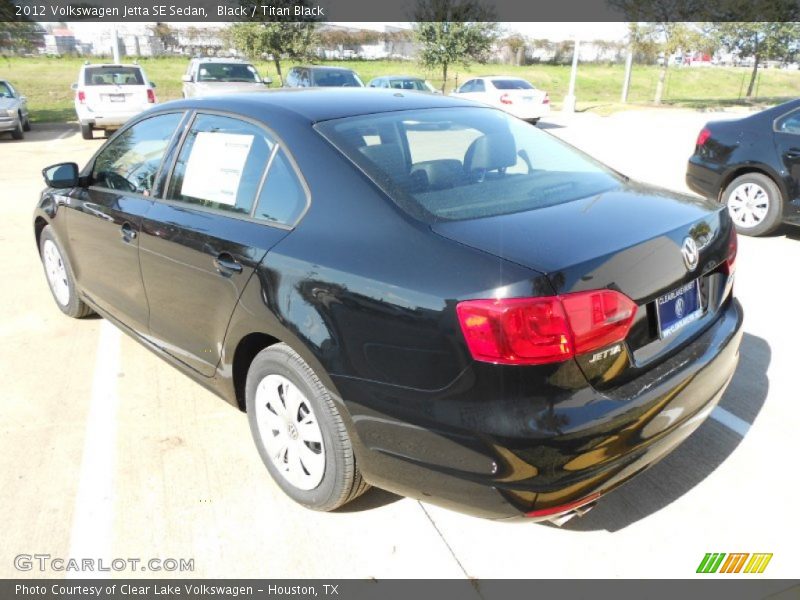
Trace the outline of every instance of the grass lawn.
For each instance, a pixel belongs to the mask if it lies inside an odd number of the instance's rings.
[[[0,79],[8,79],[28,97],[33,122],[66,121],[74,119],[72,84],[83,61],[78,58],[0,58]],[[699,108],[735,105],[743,102],[751,70],[744,68],[677,68],[671,67],[666,80],[664,103],[668,105]],[[576,88],[579,110],[591,110],[604,114],[636,105],[646,106],[652,101],[658,77],[658,67],[634,65],[628,106],[619,102],[624,73],[623,65],[584,64],[579,67]],[[476,75],[503,74],[521,76],[549,92],[555,108],[559,108],[568,87],[570,66],[536,65],[520,67],[490,64],[451,68],[448,92],[456,84]],[[181,94],[181,78],[188,60],[179,56],[140,60],[150,79],[157,84],[157,95],[161,101],[179,98]],[[800,71],[769,69],[760,71],[755,100],[760,104],[773,104],[800,96]],[[426,77],[437,89],[441,84],[440,73],[427,71],[413,62],[373,61],[340,61],[324,63],[352,68],[367,82],[374,77],[386,74],[411,74]],[[256,63],[262,76],[271,76],[277,86],[278,79],[273,63]],[[282,65],[284,73],[293,65],[287,62]]]

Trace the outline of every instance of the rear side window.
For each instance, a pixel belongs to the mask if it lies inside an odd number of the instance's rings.
[[[800,135],[800,109],[782,117],[778,121],[776,127],[776,131],[791,134]]]
[[[227,212],[249,215],[251,211],[263,177],[265,167],[273,150],[274,142],[262,129],[250,123],[229,117],[205,114],[199,114],[194,121],[181,149],[170,179],[166,198]]]
[[[144,79],[140,69],[136,67],[87,67],[85,70],[85,78],[84,82],[86,86],[97,85],[144,85]]]
[[[279,149],[271,163],[262,189],[254,216],[278,223],[292,225],[298,220],[305,208],[307,199],[306,192],[288,158],[282,149]]]
[[[596,195],[618,187],[621,180],[604,166],[555,138],[499,110],[476,108],[432,109],[375,114],[323,122],[315,127],[368,175],[400,206],[415,216],[431,221],[479,218],[538,209]]]
[[[165,151],[178,125],[183,117],[183,113],[171,113],[148,118],[125,130],[105,147],[96,158],[92,172],[93,186],[150,196]]]
[[[484,81],[479,79],[474,81],[472,92],[485,92],[485,86]]]
[[[492,80],[492,83],[495,88],[499,90],[525,90],[536,89],[529,82],[519,79],[509,79],[507,80]]]

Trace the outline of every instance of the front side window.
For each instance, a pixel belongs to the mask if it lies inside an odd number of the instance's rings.
[[[207,114],[199,114],[194,121],[181,149],[171,177],[166,195],[168,199],[189,203],[227,212],[249,215],[253,206],[267,164],[275,144],[262,129],[250,123],[229,117]]]
[[[12,87],[6,82],[0,82],[0,98],[11,98],[15,97],[14,91]]]
[[[183,113],[170,113],[152,117],[139,122],[120,133],[100,152],[95,160],[92,171],[92,184],[99,187],[150,196],[166,149],[175,131],[183,117]]]
[[[612,171],[552,136],[498,110],[466,107],[454,109],[431,109],[367,115],[324,122],[316,126],[321,133],[377,183],[396,203],[414,215],[430,221],[478,218],[538,209],[592,196],[618,187],[622,181]]]
[[[460,89],[459,88],[459,93],[469,93],[473,91],[474,91],[475,80],[470,80],[462,85]]]
[[[85,85],[144,85],[144,80],[142,72],[138,67],[128,67],[112,66],[110,67],[87,67],[85,70]]]
[[[198,74],[198,82],[244,82],[251,83],[259,81],[256,69],[252,65],[237,63],[203,63],[199,65]]]
[[[476,92],[485,92],[485,85],[483,80],[477,79],[479,80],[475,80],[473,90],[471,91]]]

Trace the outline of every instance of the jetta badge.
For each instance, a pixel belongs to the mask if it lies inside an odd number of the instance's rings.
[[[697,267],[699,260],[699,251],[695,240],[691,237],[686,237],[683,243],[681,251],[685,265],[689,271],[693,271]]]

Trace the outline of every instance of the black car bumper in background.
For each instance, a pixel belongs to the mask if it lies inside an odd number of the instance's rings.
[[[481,368],[506,369],[496,365],[472,366],[446,389],[428,392],[333,376],[352,418],[359,467],[370,482],[391,491],[489,518],[529,517],[538,520],[550,519],[588,504],[662,458],[698,428],[720,399],[737,366],[743,314],[738,301],[730,298],[716,321],[689,345],[640,377],[602,394],[587,385],[576,387],[573,380],[557,384],[563,389],[573,388],[553,401],[551,390],[542,391],[533,378],[501,377],[507,388],[490,398],[481,384]],[[524,373],[517,366],[503,373]],[[539,383],[546,387],[554,384],[550,380]]]
[[[722,174],[715,169],[707,165],[696,155],[690,158],[688,162],[685,180],[688,187],[696,193],[715,200],[719,198],[722,185]]]

